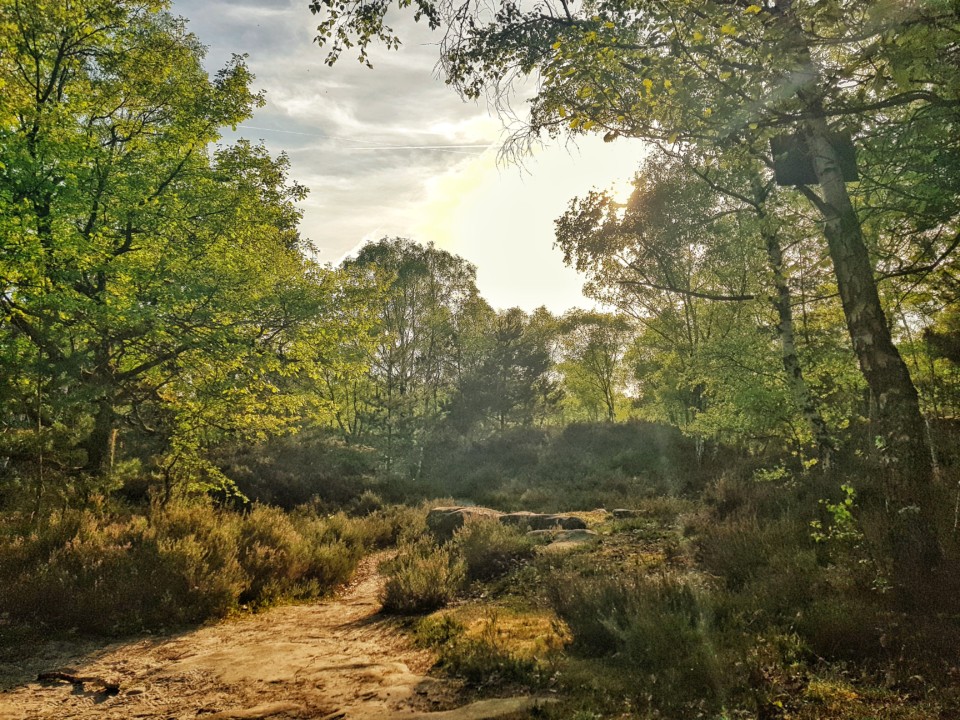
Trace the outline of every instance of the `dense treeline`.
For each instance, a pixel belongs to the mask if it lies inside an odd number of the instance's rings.
[[[478,294],[473,266],[445,251],[396,238],[372,243],[335,270],[311,263],[296,229],[302,187],[286,178],[286,161],[250,144],[216,145],[219,127],[239,123],[262,101],[240,56],[210,80],[201,68],[202,48],[182,23],[155,5],[91,2],[75,7],[5,4],[2,193],[4,232],[2,316],[4,485],[7,498],[79,502],[150,476],[168,498],[175,488],[230,486],[210,454],[216,448],[300,429],[330,427],[346,444],[376,449],[375,467],[400,478],[419,478],[428,447],[476,442],[512,427],[635,418],[673,424],[700,444],[722,441],[753,451],[789,453],[807,467],[856,451],[889,463],[883,419],[890,390],[867,377],[872,361],[851,345],[845,329],[855,333],[820,231],[822,204],[774,184],[755,139],[701,158],[698,144],[665,146],[641,168],[625,206],[600,191],[574,201],[557,224],[558,247],[588,279],[587,291],[613,312],[494,311]],[[949,77],[928,106],[895,105],[904,114],[860,131],[862,181],[850,190],[872,253],[883,305],[928,422],[944,428],[957,412],[957,276],[951,242],[956,233],[954,152],[941,141],[952,121]],[[937,154],[937,166],[925,172],[913,149],[891,158],[890,146],[911,144]],[[760,32],[752,13],[741,19],[743,32]],[[920,19],[938,33],[947,16]]]

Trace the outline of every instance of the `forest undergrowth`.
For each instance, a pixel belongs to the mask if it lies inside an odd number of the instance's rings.
[[[439,652],[438,671],[465,679],[479,694],[515,692],[518,687],[560,698],[545,714],[552,718],[913,718],[955,718],[960,710],[958,659],[960,620],[953,597],[931,597],[927,606],[909,611],[897,609],[870,547],[869,533],[842,510],[864,517],[843,490],[826,500],[831,480],[816,477],[757,480],[728,473],[717,479],[696,500],[658,496],[633,500],[630,516],[618,518],[603,510],[578,513],[597,534],[595,540],[561,552],[488,519],[469,523],[445,544],[424,540],[401,548],[399,558],[388,566],[388,600],[395,611],[419,613],[409,627],[419,642]]]
[[[581,517],[590,529],[577,543],[551,543],[554,535],[502,524],[494,519],[469,519],[449,540],[435,538],[425,521],[429,507],[470,501],[466,498],[389,504],[369,489],[341,502],[319,500],[290,508],[192,498],[137,506],[115,498],[84,509],[64,509],[33,517],[25,510],[4,512],[0,539],[0,640],[6,662],[38,639],[169,631],[280,603],[308,601],[329,594],[349,580],[360,559],[377,548],[397,548],[382,568],[384,612],[401,614],[415,641],[437,653],[435,672],[461,679],[476,698],[519,693],[545,694],[559,701],[537,711],[549,718],[916,718],[949,718],[960,714],[960,624],[954,583],[957,549],[944,512],[943,544],[948,558],[940,595],[928,597],[923,607],[904,608],[896,603],[882,549],[883,514],[871,505],[870,482],[837,474],[760,467],[755,459],[728,460],[712,479],[705,471],[685,493],[663,491],[677,481],[655,475],[626,481],[622,466],[644,453],[596,454],[593,467],[563,493],[565,480],[545,481],[559,460],[548,443],[532,462],[518,464],[480,497],[501,510],[560,510]],[[472,468],[478,477],[494,470],[476,462]],[[577,430],[596,446],[598,434]],[[571,445],[571,435],[560,433],[558,444]]]

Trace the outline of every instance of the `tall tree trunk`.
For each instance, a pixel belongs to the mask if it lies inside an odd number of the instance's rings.
[[[908,602],[917,596],[918,589],[928,585],[942,558],[936,530],[933,464],[917,393],[905,363],[893,342],[887,319],[883,311],[859,219],[849,197],[840,167],[840,158],[830,139],[829,130],[819,97],[801,95],[811,115],[804,128],[822,194],[820,210],[848,329],[861,371],[876,401],[881,454],[885,465],[884,487],[889,525],[889,537],[895,585],[902,599]]]
[[[824,80],[808,48],[801,25],[793,10],[793,0],[779,2],[785,27],[785,52],[795,52],[797,95],[805,114],[800,127],[811,156],[822,196],[814,202],[821,216],[849,335],[862,374],[877,404],[878,443],[884,465],[883,487],[887,519],[887,535],[895,592],[902,605],[912,605],[924,599],[926,589],[936,582],[942,558],[937,531],[933,462],[917,393],[901,355],[894,344],[887,319],[884,313],[860,221],[846,188],[838,152],[832,143],[824,103]]]

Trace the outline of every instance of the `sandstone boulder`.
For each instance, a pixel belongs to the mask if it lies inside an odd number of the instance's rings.
[[[527,527],[531,530],[547,530],[557,528],[568,530],[586,529],[586,524],[581,518],[570,515],[534,513],[530,512],[515,512],[501,515],[500,523],[523,527]]]

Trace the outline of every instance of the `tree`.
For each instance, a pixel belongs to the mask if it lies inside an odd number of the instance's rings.
[[[948,58],[956,53],[959,15],[953,4],[939,1],[894,3],[877,0],[762,0],[596,2],[577,8],[564,0],[525,7],[511,3],[498,4],[492,13],[471,2],[415,0],[414,15],[446,30],[441,57],[449,82],[467,96],[502,92],[516,76],[534,76],[538,86],[532,101],[528,132],[604,132],[607,140],[622,136],[685,146],[691,152],[720,157],[726,148],[747,148],[761,157],[769,137],[791,133],[806,147],[819,190],[800,188],[821,217],[850,337],[862,374],[876,401],[878,433],[886,465],[885,484],[895,583],[906,601],[918,597],[911,588],[928,581],[941,558],[936,532],[932,461],[915,388],[894,342],[879,296],[861,220],[845,185],[835,133],[845,131],[870,136],[893,113],[916,119],[938,117],[938,130],[955,137],[960,103],[960,74]],[[390,2],[352,3],[314,0],[311,10],[325,13],[318,40],[332,43],[327,62],[334,62],[344,47],[356,42],[362,51],[374,39],[396,44],[396,37],[382,22]]]
[[[482,360],[474,370],[463,377],[451,403],[450,414],[451,422],[465,433],[476,427],[493,429],[501,432],[509,426],[530,426],[557,401],[550,373],[552,360],[546,341],[547,337],[537,326],[537,318],[528,316],[518,308],[512,308],[497,314],[488,328],[486,349]]]
[[[165,13],[166,3],[93,0],[73,3],[0,1],[0,68],[4,90],[0,95],[0,347],[9,375],[2,384],[3,453],[24,468],[32,464],[38,504],[53,470],[70,487],[111,489],[120,460],[145,463],[168,482],[217,473],[202,457],[203,448],[227,434],[255,437],[281,429],[303,403],[303,393],[290,380],[304,369],[303,330],[316,336],[330,312],[331,275],[302,257],[296,227],[304,188],[287,180],[287,161],[248,143],[212,148],[222,126],[239,124],[263,99],[248,88],[251,78],[242,58],[236,56],[212,80],[202,68],[203,48],[181,21]]]
[[[608,422],[613,422],[617,415],[617,401],[623,389],[623,360],[633,334],[632,327],[625,316],[606,313],[572,310],[564,315],[561,322],[564,361],[561,367],[564,374],[564,385],[585,407],[598,406],[603,408],[603,415]]]
[[[424,246],[403,238],[385,239],[364,246],[355,257],[344,262],[343,269],[352,274],[366,274],[370,281],[382,284],[384,289],[376,329],[376,347],[370,359],[371,395],[365,398],[368,428],[376,433],[384,451],[387,468],[392,470],[397,460],[406,459],[412,474],[416,475],[426,433],[441,415],[462,367],[463,357],[459,349],[466,340],[463,330],[470,324],[470,316],[483,309],[475,284],[475,269],[463,259],[429,245]]]

